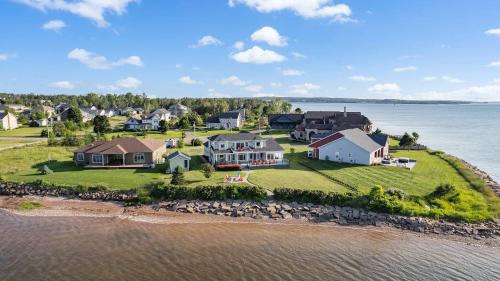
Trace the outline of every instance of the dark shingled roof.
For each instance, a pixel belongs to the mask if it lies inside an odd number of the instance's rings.
[[[239,111],[230,111],[228,112],[223,112],[219,114],[219,118],[226,119],[237,119],[239,117],[240,113]]]
[[[3,119],[8,113],[9,112],[0,112],[0,119]]]
[[[385,146],[387,143],[389,139],[389,136],[381,133],[382,134],[370,134],[369,137],[374,141],[382,146]]]
[[[208,138],[210,141],[243,141],[258,140],[262,140],[263,138],[257,135],[250,133],[236,133],[234,134],[221,134],[213,136]]]
[[[304,114],[269,114],[268,116],[268,120],[270,124],[273,123],[300,123],[304,117]]]
[[[209,123],[220,123],[219,117],[208,117],[206,122]]]
[[[94,142],[90,144],[75,151],[75,152],[80,153],[88,153],[111,154],[119,154],[134,153],[149,152],[153,152],[166,145],[164,142],[160,140],[147,139],[127,138],[118,138],[113,140],[104,142],[100,141]]]
[[[177,151],[173,153],[168,156],[167,159],[170,160],[178,156],[180,156],[186,158],[190,160],[191,158],[190,156],[179,151]]]

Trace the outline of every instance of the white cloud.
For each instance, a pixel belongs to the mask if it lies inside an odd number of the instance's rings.
[[[299,52],[292,52],[291,55],[296,59],[306,59],[307,57],[307,56]]]
[[[395,72],[401,72],[416,71],[417,69],[417,67],[413,66],[407,66],[405,67],[397,67],[392,70]]]
[[[336,88],[338,89],[336,90],[340,91],[344,91],[348,90],[344,87],[340,86]]]
[[[416,93],[411,98],[421,99],[440,100],[457,100],[480,101],[500,101],[500,84],[487,84],[489,85],[475,86],[457,90],[449,91],[432,91]]]
[[[221,80],[220,83],[220,84],[225,85],[242,86],[244,86],[248,83],[247,82],[242,80],[238,77],[234,75],[230,76]]]
[[[108,27],[110,24],[104,19],[104,14],[109,13],[113,13],[117,15],[123,15],[126,11],[128,5],[133,2],[139,2],[136,0],[81,0],[77,1],[59,0],[17,0],[15,1],[43,11],[51,10],[64,11],[92,20],[100,27]]]
[[[245,90],[251,92],[260,92],[262,90],[262,86],[258,85],[247,85],[249,86],[245,87]]]
[[[136,78],[134,77],[127,77],[127,78],[120,80],[116,81],[115,85],[120,88],[130,89],[134,89],[142,85],[142,82]]]
[[[300,76],[304,74],[304,72],[296,69],[286,69],[282,71],[282,75],[287,76]]]
[[[358,75],[356,76],[352,76],[348,78],[353,81],[366,82],[372,82],[376,81],[376,78],[369,76]]]
[[[321,87],[318,85],[310,83],[305,83],[303,84],[299,84],[290,86],[290,92],[293,94],[305,95],[309,95],[311,91],[316,91],[320,89]]]
[[[305,18],[330,18],[335,21],[344,22],[351,20],[350,17],[352,13],[350,7],[345,4],[332,4],[332,0],[229,0],[228,2],[229,6],[233,7],[238,3],[246,5],[249,7],[253,8],[262,13],[267,13],[285,10],[293,11],[295,14]]]
[[[63,20],[52,20],[47,22],[42,25],[42,29],[47,30],[58,31],[63,28],[67,26],[66,25]]]
[[[179,82],[185,84],[192,85],[199,84],[203,83],[201,81],[197,81],[193,79],[189,76],[183,76],[179,78]]]
[[[238,50],[243,50],[245,46],[245,43],[242,41],[238,41],[234,43],[233,47]]]
[[[425,81],[433,81],[437,80],[437,77],[433,76],[427,76],[422,79]]]
[[[72,89],[74,88],[74,84],[73,84],[69,81],[58,81],[50,84],[51,87],[61,89]]]
[[[487,35],[500,36],[500,28],[495,28],[497,29],[490,29],[485,31],[486,36]]]
[[[493,82],[496,83],[500,83],[500,78],[496,78],[498,79],[494,79]]]
[[[131,56],[127,58],[122,58],[117,61],[113,62],[108,61],[106,57],[88,51],[84,49],[77,48],[68,53],[68,58],[79,61],[84,64],[90,68],[95,69],[109,69],[116,66],[130,65],[137,66],[143,66],[143,62],[139,56]]]
[[[500,60],[496,61],[494,61],[488,64],[487,66],[490,67],[500,67]]]
[[[214,89],[210,88],[212,89],[208,89],[209,97],[214,98],[229,98],[232,96],[225,94],[223,94]]]
[[[235,61],[242,63],[265,64],[281,62],[287,59],[283,56],[271,50],[265,50],[255,45],[253,48],[233,54],[232,57]]]
[[[220,40],[213,36],[209,35],[206,35],[199,39],[197,43],[190,46],[192,48],[196,48],[208,46],[214,45],[212,46],[219,46],[223,44]]]
[[[15,55],[4,53],[0,53],[0,61],[6,61],[10,59],[15,57]]]
[[[377,84],[368,88],[368,91],[371,92],[379,93],[390,92],[399,92],[401,89],[398,84],[394,83],[385,83],[383,84]]]
[[[289,43],[287,43],[287,38],[281,36],[277,30],[271,27],[267,26],[264,27],[254,32],[251,36],[252,41],[257,42],[264,42],[272,46],[281,47],[285,46]]]
[[[444,81],[446,81],[450,83],[463,83],[464,81],[458,78],[453,77],[445,75],[441,77]]]

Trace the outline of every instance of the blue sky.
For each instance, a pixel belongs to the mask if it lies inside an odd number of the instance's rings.
[[[164,1],[142,0],[0,0],[0,92],[65,94],[144,92],[150,96],[163,97],[317,96],[334,97],[427,99],[452,99],[500,102],[500,1],[397,1],[261,0],[174,0]]]

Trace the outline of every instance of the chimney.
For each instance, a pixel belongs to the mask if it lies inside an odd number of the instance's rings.
[[[344,108],[344,117],[347,117],[347,109],[345,105]]]

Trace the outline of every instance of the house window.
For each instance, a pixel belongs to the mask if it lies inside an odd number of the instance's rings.
[[[145,163],[145,157],[144,153],[135,153],[134,156],[134,163]]]
[[[340,153],[339,152],[335,152],[335,158],[338,159],[340,158]]]
[[[225,148],[225,144],[223,143],[221,143],[220,146],[221,149],[224,149]]]
[[[184,160],[184,168],[187,170],[189,167],[189,161],[188,160]]]
[[[261,147],[261,142],[256,142],[256,147]]]
[[[352,153],[349,153],[348,155],[349,159],[352,159]]]
[[[77,153],[77,161],[84,161],[84,153]]]
[[[238,154],[238,160],[243,161],[247,160],[246,159],[246,155],[244,154]]]
[[[103,155],[99,154],[93,154],[92,157],[92,162],[96,164],[102,164],[103,162]]]

